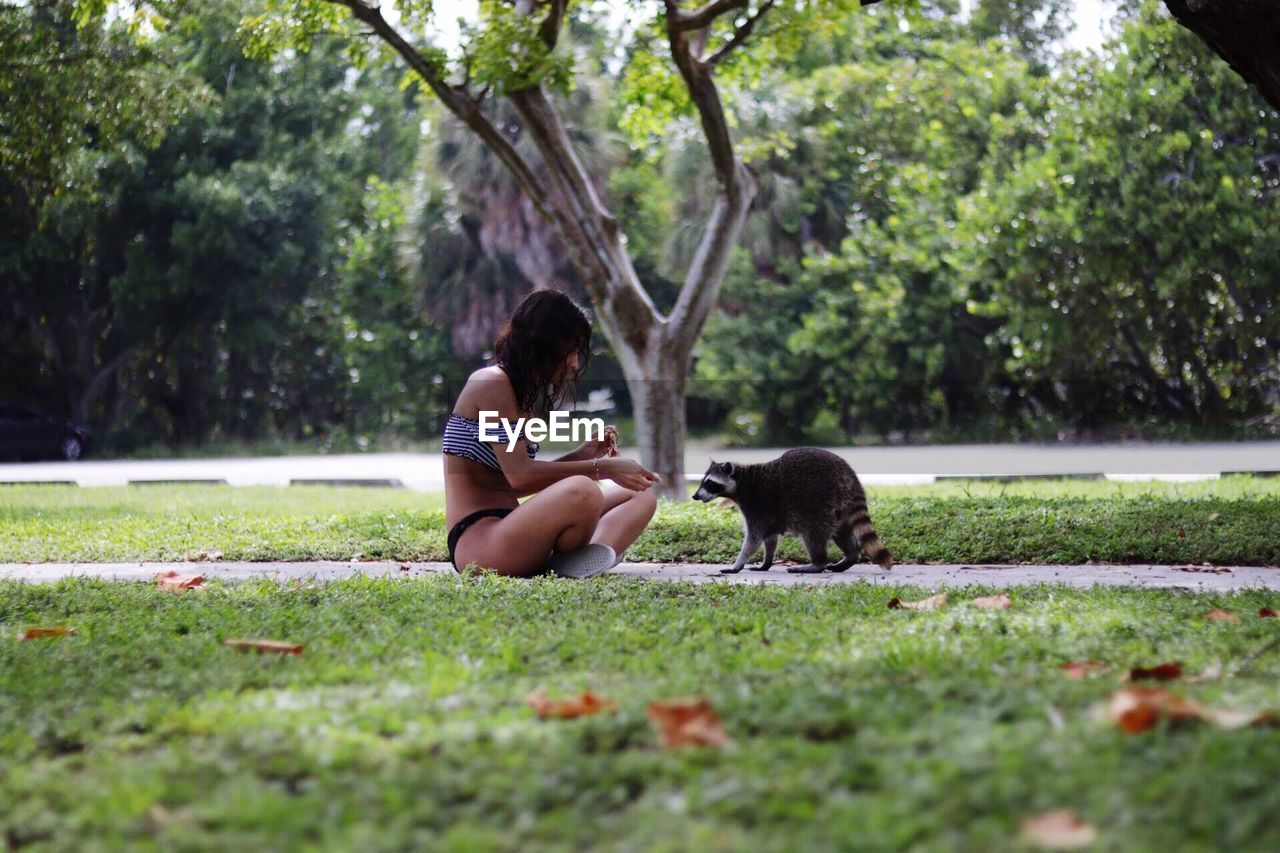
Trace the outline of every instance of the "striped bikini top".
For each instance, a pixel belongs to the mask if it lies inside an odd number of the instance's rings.
[[[497,470],[502,470],[494,451],[494,443],[481,441],[479,433],[479,422],[452,412],[446,423],[442,440],[442,453],[468,458]],[[530,459],[535,457],[540,444],[526,440]],[[498,433],[505,433],[504,428],[499,424]]]

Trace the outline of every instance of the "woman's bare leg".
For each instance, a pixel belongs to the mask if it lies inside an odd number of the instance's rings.
[[[537,573],[553,551],[575,550],[589,543],[601,519],[605,499],[595,481],[579,474],[557,482],[531,497],[503,518],[487,518],[479,520],[464,532],[455,549],[455,561],[462,569],[472,562],[501,574],[525,576]]]
[[[602,513],[590,542],[610,545],[619,557],[638,538],[654,515],[657,501],[654,490],[632,491],[618,486],[605,491]]]

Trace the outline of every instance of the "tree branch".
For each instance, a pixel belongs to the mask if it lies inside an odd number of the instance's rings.
[[[718,295],[719,288],[757,188],[753,177],[737,156],[723,106],[709,66],[694,55],[693,33],[681,23],[688,18],[679,12],[676,0],[665,0],[667,12],[667,36],[673,58],[681,74],[700,119],[714,171],[721,186],[721,193],[714,206],[703,236],[669,318],[669,327],[678,338],[675,343],[679,350],[690,350]],[[714,1],[703,9],[717,9],[722,12],[731,7]]]
[[[470,97],[464,89],[452,86],[442,79],[422,54],[405,40],[383,17],[379,9],[370,6],[360,0],[326,0],[332,3],[347,7],[356,18],[368,26],[403,58],[413,70],[419,74],[445,106],[479,136],[511,173],[536,209],[555,227],[559,224],[548,204],[548,193],[531,166],[480,109],[478,102]]]
[[[777,0],[768,0],[741,26],[736,28],[730,40],[725,44],[714,54],[703,62],[713,68],[721,62],[734,50],[741,46],[751,35],[757,23],[774,5]]]
[[[727,12],[747,6],[749,0],[712,0],[701,7],[691,12],[681,12],[674,0],[666,0],[668,27],[673,27],[677,31],[685,31],[702,29],[708,26],[719,17]]]
[[[568,0],[550,0],[551,7],[540,28],[540,36],[547,47],[553,49],[556,45],[564,17],[567,10]]]
[[[570,136],[542,88],[537,85],[509,93],[509,98],[524,122],[573,218],[573,233],[564,238],[571,247],[576,244],[581,254],[590,259],[590,266],[582,266],[583,284],[594,301],[609,307],[600,318],[609,325],[611,339],[615,333],[637,352],[646,351],[651,341],[651,330],[661,319],[658,310],[640,283],[621,241],[617,220],[606,208],[577,153]]]

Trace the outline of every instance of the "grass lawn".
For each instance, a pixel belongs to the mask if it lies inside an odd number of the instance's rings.
[[[615,577],[589,582],[447,578],[356,579],[300,589],[263,582],[222,584],[174,596],[148,585],[79,580],[49,585],[0,584],[0,837],[13,848],[52,849],[562,849],[773,850],[874,849],[981,850],[1016,848],[1021,818],[1067,807],[1096,827],[1101,850],[1280,849],[1280,734],[1275,727],[1220,728],[1194,721],[1130,735],[1091,715],[1133,665],[1180,661],[1189,675],[1222,665],[1220,680],[1165,686],[1217,708],[1280,709],[1280,620],[1257,617],[1262,606],[1280,607],[1276,594],[1199,595],[1171,591],[1018,589],[1009,610],[987,612],[963,601],[982,592],[953,592],[953,603],[934,613],[885,608],[888,597],[918,598],[922,590],[845,585],[817,589],[646,583]],[[683,695],[707,696],[733,742],[725,747],[662,751],[645,717],[648,701]],[[617,701],[618,712],[569,721],[539,721],[522,699],[538,687],[558,698],[587,688]],[[264,637],[306,644],[301,657],[242,654],[220,645],[228,637]],[[76,636],[18,643],[14,633],[31,625],[73,625]],[[1088,658],[1110,666],[1077,682],[1058,665]],[[1215,606],[1242,616],[1235,624],[1204,618]]]
[[[1280,564],[1280,478],[1241,477],[1187,484],[1061,481],[1013,483],[948,482],[926,487],[871,487],[871,518],[894,555],[900,562],[1108,562]],[[84,488],[61,486],[0,486],[0,562],[173,560],[203,550],[221,551],[227,559],[266,560],[349,559],[358,554],[389,559],[447,560],[442,496],[389,489],[304,487],[248,488],[191,485]],[[663,503],[652,525],[629,552],[630,560],[732,562],[742,541],[737,509],[689,502]],[[779,548],[780,559],[805,560],[800,542],[787,537]]]

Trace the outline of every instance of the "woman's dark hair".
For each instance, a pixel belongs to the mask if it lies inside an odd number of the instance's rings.
[[[519,410],[544,418],[564,399],[566,386],[572,382],[576,401],[576,383],[585,368],[590,351],[591,325],[587,311],[568,295],[554,289],[540,288],[526,294],[498,331],[493,347],[495,362],[505,370],[511,379]],[[556,383],[556,373],[574,350],[579,353],[578,372],[563,377]]]

